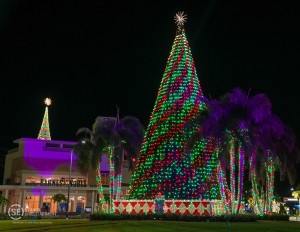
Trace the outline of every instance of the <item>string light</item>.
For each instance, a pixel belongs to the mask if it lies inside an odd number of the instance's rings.
[[[114,151],[114,150],[112,146],[110,146],[106,149],[108,149],[109,158],[110,172],[110,205],[109,203],[110,207],[110,208],[109,212],[112,213],[113,211],[112,206],[113,204],[115,184],[114,181],[115,183],[114,176],[115,178],[114,163],[113,159]]]
[[[241,143],[239,143],[239,153],[238,160],[239,164],[238,185],[238,192],[237,199],[240,200],[242,199],[243,195],[243,190],[244,174],[244,162],[245,157],[243,148]]]
[[[231,212],[234,213],[235,209],[236,191],[235,180],[236,182],[235,175],[235,161],[234,142],[232,138],[230,141],[230,182],[231,200]]]
[[[256,171],[255,164],[253,160],[253,157],[250,157],[250,166],[251,174],[250,176],[252,188],[252,195],[254,200],[255,208],[256,206],[255,210],[257,214],[262,215],[263,213],[263,211],[261,205],[261,201],[259,195],[259,193],[257,183],[257,176]]]
[[[99,202],[101,202],[101,206],[105,213],[107,213],[107,209],[104,208],[104,207],[106,204],[105,198],[104,197],[102,181],[101,175],[100,162],[97,166],[96,173],[96,180],[98,188],[99,198]]]
[[[268,149],[268,157],[266,163],[265,161],[266,171],[266,193],[266,213],[268,214],[272,214],[272,203],[274,196],[274,170],[275,172],[274,159],[270,156],[270,152]]]
[[[121,185],[122,181],[122,176],[120,173],[117,177],[117,189],[116,196],[116,200],[120,200],[121,196],[121,189],[122,183]]]

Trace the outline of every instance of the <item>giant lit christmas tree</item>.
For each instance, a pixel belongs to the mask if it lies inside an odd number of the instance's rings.
[[[186,17],[181,11],[174,16],[177,24],[177,32],[161,83],[155,104],[145,136],[141,150],[139,159],[130,184],[130,199],[152,199],[162,193],[166,199],[190,199],[213,198],[217,197],[218,191],[216,183],[210,180],[215,168],[215,155],[213,155],[210,148],[212,142],[208,141],[199,142],[189,153],[185,149],[189,135],[199,127],[189,127],[187,134],[186,131],[186,125],[204,109],[205,105],[201,100],[203,96],[198,79],[190,48],[183,27]]]
[[[51,140],[50,130],[49,126],[48,111],[48,106],[51,105],[51,99],[49,98],[47,98],[44,100],[45,106],[46,104],[45,111],[41,127],[38,135],[38,139],[45,140]]]

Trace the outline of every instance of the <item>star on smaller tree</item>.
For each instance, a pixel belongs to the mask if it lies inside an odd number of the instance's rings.
[[[46,98],[44,101],[45,105],[47,106],[51,105],[52,102],[50,98]]]

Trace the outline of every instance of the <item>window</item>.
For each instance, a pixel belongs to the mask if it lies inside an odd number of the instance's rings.
[[[56,143],[46,143],[46,147],[51,148],[56,148],[60,147],[60,144]]]
[[[41,178],[37,176],[26,176],[25,183],[40,183],[41,182]]]
[[[28,212],[32,213],[35,212],[39,212],[40,210],[39,204],[40,198],[40,196],[28,195],[25,198],[25,211]]]
[[[63,144],[63,148],[71,149],[75,146],[73,144]]]

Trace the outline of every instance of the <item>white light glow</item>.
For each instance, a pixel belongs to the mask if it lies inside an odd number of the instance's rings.
[[[44,101],[44,102],[47,106],[51,105],[52,102],[50,98],[46,98]]]
[[[180,12],[176,13],[176,14],[174,18],[174,19],[176,23],[176,24],[181,26],[184,25],[185,21],[186,23],[187,17],[182,10],[181,12]]]

